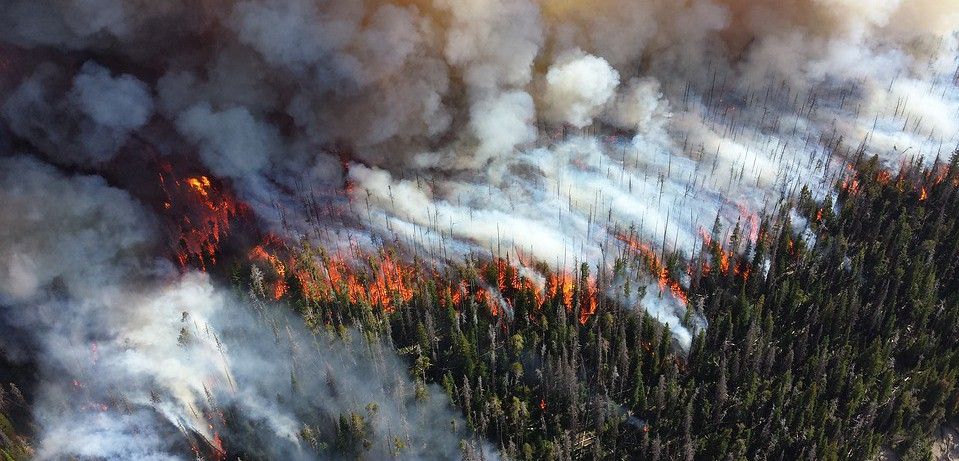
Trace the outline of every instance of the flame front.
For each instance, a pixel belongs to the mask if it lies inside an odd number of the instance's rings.
[[[265,291],[276,301],[289,294],[290,281],[295,281],[303,297],[314,302],[346,301],[352,304],[366,304],[380,308],[389,313],[409,302],[432,282],[434,286],[444,287],[439,302],[460,306],[462,302],[469,300],[485,307],[491,316],[501,316],[505,308],[512,309],[512,303],[523,293],[528,293],[537,307],[545,301],[543,288],[531,279],[520,275],[520,270],[507,259],[497,258],[491,261],[477,263],[475,274],[480,274],[481,278],[446,276],[405,262],[392,252],[384,250],[376,254],[318,255],[310,251],[294,252],[284,246],[274,237],[267,237],[263,243],[254,247],[248,254],[249,261],[261,264],[266,271]],[[588,277],[579,283],[570,272],[547,273],[546,292],[550,299],[557,299],[569,312],[574,309],[578,297],[580,310],[579,321],[584,324],[598,309],[598,289],[594,277]]]

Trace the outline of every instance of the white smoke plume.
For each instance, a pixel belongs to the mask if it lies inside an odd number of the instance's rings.
[[[604,118],[605,122],[620,129],[634,131],[649,137],[659,137],[666,136],[663,132],[671,114],[668,103],[662,93],[660,83],[654,78],[633,78],[620,92]]]
[[[550,67],[545,76],[546,88],[544,96],[548,119],[555,123],[567,123],[577,128],[582,128],[592,124],[594,118],[613,96],[619,83],[619,75],[604,59],[575,52],[561,57]]]
[[[180,276],[164,258],[147,209],[130,198],[140,193],[133,180],[126,195],[95,176],[115,178],[129,159],[153,156],[201,165],[203,170],[230,183],[253,208],[263,230],[336,248],[393,242],[453,262],[476,252],[524,253],[559,269],[608,264],[622,249],[613,234],[630,227],[657,252],[678,250],[691,258],[702,246],[700,234],[718,218],[727,231],[738,222],[747,229],[805,183],[822,196],[859,150],[877,154],[889,166],[914,157],[929,163],[958,147],[959,95],[956,86],[959,4],[953,1],[789,0],[409,0],[170,0],[10,0],[0,14],[0,143],[33,156],[4,159],[0,285],[7,324],[38,325],[59,309],[112,321],[68,321],[36,336],[45,345],[38,359],[57,371],[71,363],[53,349],[88,350],[69,338],[133,338],[143,321],[174,322],[147,298],[185,290],[208,305],[195,314],[217,328],[216,315],[229,301],[198,289],[211,282]],[[668,323],[683,345],[702,324],[650,282],[645,298],[627,299]],[[179,432],[133,411],[79,435]],[[161,435],[147,453],[102,437],[99,447],[120,457],[163,452]],[[340,212],[318,217],[303,210],[303,195],[321,196]],[[112,371],[91,387],[124,389],[123,395],[142,397],[147,385],[120,385]],[[102,346],[100,364],[124,355],[126,348]],[[67,430],[55,414],[47,417],[47,438]],[[191,386],[167,393],[183,401],[197,396],[195,380]],[[56,194],[61,198],[39,208],[18,202]],[[78,447],[47,445],[49,453],[77,453]],[[160,422],[188,418],[161,410]],[[263,414],[285,414],[264,403]]]

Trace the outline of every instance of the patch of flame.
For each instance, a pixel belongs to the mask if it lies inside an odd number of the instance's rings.
[[[223,442],[218,432],[214,432],[214,436],[212,441],[212,445],[214,450],[214,458],[218,461],[222,461],[226,459],[227,455],[226,451],[224,448]]]
[[[340,296],[345,297],[351,304],[364,302],[374,306],[382,307],[386,312],[393,312],[398,304],[411,301],[415,295],[414,284],[418,274],[414,266],[405,264],[385,251],[377,258],[369,257],[370,267],[367,271],[357,271],[342,257],[327,257],[320,267],[325,274],[325,278],[309,265],[304,265],[294,273],[302,288],[304,296],[315,301],[331,301]]]
[[[718,265],[720,274],[729,274],[730,270],[734,275],[742,277],[744,280],[748,280],[752,272],[752,268],[748,264],[743,261],[732,263],[737,259],[735,254],[731,250],[726,250],[720,242],[715,242],[711,235],[703,228],[700,228],[700,234],[703,240],[704,246],[712,252],[714,260]],[[702,272],[705,274],[710,274],[712,267],[707,260],[702,262]]]
[[[668,269],[653,250],[650,246],[629,235],[621,233],[617,233],[616,238],[626,244],[628,248],[643,258],[650,272],[657,277],[658,284],[661,292],[667,291],[679,302],[685,307],[688,303],[688,296],[685,290],[679,281],[671,278]]]
[[[191,265],[203,271],[207,270],[207,264],[215,264],[221,239],[229,232],[231,220],[239,214],[242,207],[231,194],[214,186],[210,178],[202,175],[178,179],[173,173],[172,167],[166,165],[161,167],[159,174],[160,185],[166,196],[162,206],[164,212],[170,217],[173,224],[171,231],[175,255],[180,267],[184,269]]]
[[[286,294],[288,287],[286,280],[287,270],[283,262],[276,256],[268,252],[262,244],[254,247],[249,253],[249,258],[253,261],[259,261],[265,263],[275,271],[276,279],[271,284],[272,290],[271,294],[275,300],[279,300]]]

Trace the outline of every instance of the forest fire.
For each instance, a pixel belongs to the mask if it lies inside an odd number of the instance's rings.
[[[209,191],[211,187],[211,182],[207,176],[201,176],[188,178],[185,181],[189,186],[195,190],[198,194],[204,198],[209,198]]]
[[[449,302],[456,306],[469,299],[486,307],[492,316],[499,316],[522,293],[529,293],[537,307],[544,302],[544,289],[532,280],[520,275],[520,270],[507,259],[497,258],[487,262],[478,263],[477,273],[482,275],[481,280],[446,276],[425,272],[413,264],[407,263],[391,252],[384,250],[377,254],[331,255],[317,255],[307,251],[298,254],[288,249],[276,236],[268,236],[247,253],[248,260],[262,267],[263,280],[254,282],[255,286],[262,284],[264,293],[274,300],[279,300],[290,294],[290,281],[294,281],[305,299],[317,302],[347,301],[352,304],[366,304],[381,308],[388,313],[394,312],[397,307],[412,300],[426,286],[424,282],[433,280],[436,286],[444,287],[440,299],[441,303]],[[565,271],[546,275],[545,295],[557,300],[571,313],[578,303],[580,310],[579,322],[584,323],[597,311],[599,291],[593,276],[578,284],[573,273]]]
[[[562,303],[568,310],[572,309],[574,287],[572,275],[565,272],[556,274],[552,274],[549,279],[549,282],[547,286],[547,292],[550,298],[560,297]]]
[[[638,240],[636,237],[622,233],[616,233],[616,238],[626,244],[628,248],[642,257],[649,271],[657,277],[657,282],[662,293],[668,291],[674,298],[684,306],[688,305],[688,296],[685,289],[678,280],[671,278],[668,268],[666,266],[655,253],[650,246]]]
[[[161,165],[159,176],[160,185],[165,195],[163,211],[172,220],[169,229],[176,259],[182,269],[191,265],[205,272],[208,264],[215,264],[221,239],[229,232],[231,222],[244,208],[229,192],[215,185],[208,176],[200,175],[178,178],[169,164]]]
[[[386,252],[378,256],[370,256],[366,259],[370,265],[369,272],[356,271],[345,257],[337,256],[322,257],[317,260],[307,257],[299,259],[292,257],[286,266],[275,254],[266,253],[262,245],[257,247],[250,254],[251,258],[268,262],[278,278],[285,278],[287,274],[287,267],[295,268],[293,274],[306,298],[313,301],[332,301],[342,296],[351,303],[365,303],[381,307],[388,312],[393,312],[399,303],[410,301],[414,295],[414,282],[416,270],[413,266],[402,263],[394,256]],[[273,291],[274,299],[281,299],[287,291],[286,282],[273,281]]]
[[[488,290],[481,288],[477,289],[474,297],[476,302],[487,307],[490,313],[493,317],[497,317],[501,314],[499,305],[496,301],[493,296]]]
[[[580,323],[584,324],[596,313],[598,304],[597,295],[597,288],[594,280],[590,279],[583,287],[583,291],[580,316]]]
[[[467,291],[467,287],[465,282],[460,282],[459,284],[455,284],[455,289],[453,284],[448,284],[445,290],[449,303],[450,303],[454,306],[458,305],[462,300],[464,295]],[[443,299],[444,304],[447,300],[447,299]]]
[[[214,0],[197,2],[10,0],[0,19],[0,309],[0,461],[47,459],[740,459],[931,458],[938,438],[959,418],[956,297],[959,243],[959,0],[870,1],[710,0],[518,0],[498,1]]]
[[[540,285],[525,277],[519,277],[519,283],[524,288],[532,292],[536,305],[541,305],[544,299],[544,288],[549,288]],[[517,249],[516,253],[518,266],[520,267],[531,268],[535,267],[535,261],[530,257],[526,255],[521,251]],[[516,275],[520,274],[516,267],[507,262],[506,267],[516,270]]]
[[[271,294],[274,300],[278,300],[284,296],[288,289],[286,278],[287,273],[285,264],[275,255],[268,252],[265,246],[271,242],[277,242],[277,239],[268,237],[264,244],[258,245],[251,249],[248,256],[251,261],[264,263],[272,269],[275,279],[271,284]]]
[[[859,190],[859,183],[858,179],[854,178],[846,178],[841,181],[840,186],[840,190],[850,195],[856,195]]]
[[[581,324],[585,324],[596,311],[598,303],[596,281],[591,277],[587,278],[584,283],[577,284],[573,274],[563,270],[562,272],[550,274],[548,278],[547,289],[547,293],[550,298],[558,298],[567,311],[573,311],[575,296],[578,288],[580,296],[579,300],[580,316],[579,320]]]
[[[701,228],[700,233],[703,240],[703,246],[710,251],[713,261],[717,264],[720,274],[725,275],[731,272],[733,275],[742,277],[744,280],[748,280],[752,272],[752,268],[744,262],[736,262],[737,256],[732,250],[726,250],[723,245],[715,240],[706,230]],[[710,274],[712,267],[707,260],[702,262],[702,270],[703,274]],[[822,210],[820,209],[817,214],[817,220],[821,220],[822,216]]]
[[[847,194],[854,196],[860,192],[860,180],[866,183],[873,180],[876,184],[884,186],[889,185],[900,192],[910,191],[915,194],[915,200],[920,203],[926,202],[930,197],[930,193],[936,190],[952,173],[953,169],[949,163],[942,164],[937,163],[920,173],[917,169],[917,165],[908,163],[904,158],[900,164],[898,172],[894,175],[889,170],[881,169],[873,173],[857,171],[851,167],[853,173],[839,183],[838,188]],[[951,182],[954,187],[959,185],[959,177],[954,177]],[[867,165],[867,171],[871,171],[874,165]]]
[[[746,222],[746,226],[748,226],[748,237],[751,241],[755,241],[759,238],[760,224],[760,217],[755,213],[750,210],[750,208],[743,203],[737,201],[736,205],[739,212],[740,216],[745,217]]]
[[[222,439],[219,434],[219,432],[215,432],[212,442],[212,446],[214,451],[214,459],[218,461],[222,461],[226,459],[227,455]]]
[[[374,277],[363,291],[365,297],[361,298],[373,305],[382,305],[386,311],[391,312],[395,309],[395,300],[408,303],[414,296],[411,279],[414,269],[401,263],[389,254],[385,254],[376,269]],[[354,287],[353,291],[360,291]]]
[[[891,174],[886,170],[882,170],[877,174],[876,179],[879,184],[885,185],[889,182],[891,178]]]

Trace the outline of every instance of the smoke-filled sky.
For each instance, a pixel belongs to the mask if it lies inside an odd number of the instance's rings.
[[[559,268],[608,263],[618,244],[612,235],[631,226],[655,247],[693,254],[717,215],[728,230],[737,220],[750,229],[758,216],[804,185],[823,195],[857,149],[877,154],[890,166],[914,157],[928,162],[957,148],[959,93],[956,89],[959,0],[158,0],[9,0],[0,11],[0,323],[14,333],[0,341],[7,358],[39,364],[41,385],[36,398],[40,458],[101,455],[107,458],[178,458],[168,439],[189,429],[213,440],[200,414],[210,392],[264,420],[277,439],[266,444],[277,455],[296,456],[296,410],[275,400],[265,372],[288,378],[290,363],[333,368],[346,383],[363,383],[371,375],[392,376],[355,388],[354,399],[380,402],[384,420],[428,426],[432,417],[453,418],[440,400],[420,414],[383,390],[397,382],[410,384],[394,357],[375,359],[336,346],[289,352],[304,334],[290,319],[289,344],[282,347],[257,330],[257,315],[226,316],[239,302],[206,276],[184,272],[171,260],[153,197],[158,174],[130,168],[144,160],[190,166],[229,185],[250,208],[259,227],[292,240],[305,238],[334,250],[349,245],[372,249],[386,241],[436,258],[439,265],[475,253],[523,254]],[[683,308],[667,297],[650,296],[634,302],[671,325],[680,344],[688,344],[691,333],[679,323]],[[454,452],[459,437],[437,436],[426,457]],[[349,406],[319,391],[315,406],[334,414]],[[124,402],[131,411],[88,411],[107,400]],[[333,213],[307,213],[303,204],[318,196]],[[198,339],[185,347],[177,341],[183,328]],[[290,360],[270,362],[280,347]]]

